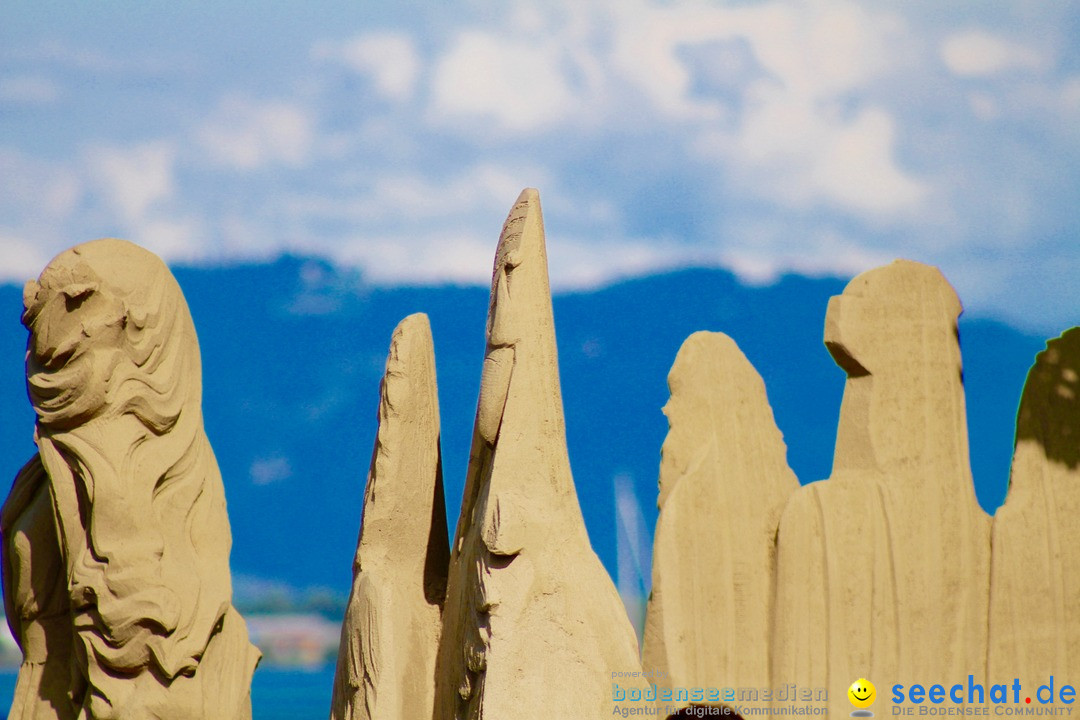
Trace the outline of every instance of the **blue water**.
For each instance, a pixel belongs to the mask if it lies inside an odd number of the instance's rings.
[[[313,671],[300,671],[261,667],[257,669],[253,679],[252,688],[253,720],[324,720],[328,717],[334,670],[334,666],[330,665]],[[17,673],[9,668],[0,672],[0,719],[4,719],[12,700]]]
[[[335,667],[328,665],[316,671],[301,671],[261,667],[256,670],[252,684],[253,720],[324,720],[328,719]]]

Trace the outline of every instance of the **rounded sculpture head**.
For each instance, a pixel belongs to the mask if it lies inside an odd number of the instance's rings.
[[[965,405],[957,321],[962,308],[956,293],[936,267],[898,259],[888,265],[862,273],[849,282],[842,295],[831,298],[826,315],[825,343],[834,360],[847,374],[832,475],[845,471],[907,476],[911,488],[929,487],[935,492],[946,486],[927,478],[948,474],[950,489],[973,497],[968,460]]]
[[[852,377],[885,372],[891,374],[922,362],[960,362],[956,326],[962,307],[955,291],[937,268],[908,260],[897,260],[890,264],[861,273],[848,284],[842,294],[830,300],[826,316],[825,343],[837,363]]]
[[[42,428],[68,429],[95,417],[133,413],[159,434],[174,422],[185,402],[198,402],[201,391],[198,347],[190,315],[180,288],[164,263],[152,253],[124,240],[102,239],[76,246],[55,257],[36,280],[25,285],[23,323],[30,332],[26,358],[29,393]]]

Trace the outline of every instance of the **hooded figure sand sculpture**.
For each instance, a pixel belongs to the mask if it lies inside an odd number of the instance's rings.
[[[962,307],[954,291],[936,267],[900,260],[857,276],[828,305],[824,343],[847,376],[840,414],[831,478],[799,488],[787,503],[779,523],[772,670],[774,688],[793,681],[801,687],[827,687],[831,713],[849,712],[845,692],[853,678],[966,678],[970,672],[981,683],[985,670],[991,522],[976,502],[968,460],[967,433],[957,320]]]
[[[785,502],[800,486],[786,462],[786,448],[768,402],[763,381],[732,339],[722,333],[696,332],[683,343],[667,380],[672,395],[664,409],[670,428],[662,449],[658,505],[660,510],[654,540],[653,580],[643,642],[643,666],[659,686],[671,688],[716,687],[766,687],[770,684],[768,636],[773,620],[775,533]]]
[[[25,290],[23,323],[30,332],[26,359],[28,389],[36,414],[37,454],[20,471],[2,513],[4,598],[9,624],[24,653],[10,718],[149,719],[250,718],[249,683],[260,653],[249,643],[245,624],[232,606],[229,561],[231,538],[221,477],[202,424],[200,358],[194,327],[181,290],[165,265],[154,255],[128,242],[109,239],[82,244],[57,256]]]

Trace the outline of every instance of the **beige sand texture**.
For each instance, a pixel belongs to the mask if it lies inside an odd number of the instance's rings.
[[[1075,519],[1080,517],[1080,355],[1080,328],[1072,328],[1053,340],[1039,353],[1027,377],[1018,412],[1015,447],[1007,500],[994,516],[990,609],[988,675],[992,682],[1007,682],[1018,677],[1029,694],[1055,676],[1055,693],[1063,683],[1075,684],[1080,678],[1080,526]]]
[[[248,641],[246,626],[232,606],[229,561],[231,539],[221,478],[202,423],[200,357],[194,327],[179,285],[158,257],[130,243],[109,239],[83,244],[58,255],[25,290],[23,322],[31,333],[27,353],[28,390],[36,413],[37,455],[21,471],[2,513],[5,606],[8,620],[24,654],[10,718],[178,719],[250,717],[249,684],[259,653]]]
[[[496,255],[487,329],[487,348],[465,492],[453,549],[437,676],[437,716],[440,720],[489,718],[556,719],[611,717],[613,707],[611,672],[640,670],[637,641],[616,589],[589,544],[574,485],[567,454],[543,224],[537,191],[523,190],[505,223]]]
[[[384,720],[414,718],[428,720],[433,716],[435,665],[448,570],[449,552],[441,469],[440,426],[433,345],[428,318],[420,313],[405,318],[393,333],[380,394],[377,437],[366,485],[362,525],[354,562],[354,581],[344,621],[330,716],[334,720]]]
[[[662,449],[658,519],[654,538],[653,580],[644,633],[643,664],[658,685],[676,688],[711,687],[764,687],[770,685],[769,641],[772,617],[776,530],[784,504],[800,485],[786,463],[786,447],[771,410],[762,379],[732,339],[721,333],[696,332],[683,343],[667,379],[671,396],[664,410],[670,427]]]
[[[953,290],[937,269],[907,260],[859,274],[828,306],[825,343],[846,376],[831,479],[799,488],[784,510],[779,528],[775,635],[773,639],[773,683],[827,688],[831,713],[850,713],[845,689],[858,677],[912,682],[984,676],[989,575],[989,519],[976,503],[969,466],[965,408],[956,320],[962,308]]]

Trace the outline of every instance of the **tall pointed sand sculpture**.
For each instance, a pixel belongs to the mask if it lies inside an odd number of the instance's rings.
[[[496,255],[487,330],[487,346],[469,468],[452,556],[437,675],[437,716],[438,720],[491,718],[554,719],[610,716],[612,711],[612,672],[640,670],[636,638],[614,587],[591,548],[578,504],[567,453],[543,228],[538,193],[529,188],[522,193],[506,220]]]
[[[1031,367],[1020,403],[1009,492],[1005,503],[994,516],[990,608],[988,677],[993,678],[1019,678],[1025,688],[1035,688],[1055,676],[1062,682],[1075,682],[1080,676],[1080,524],[1076,521],[1080,514],[1080,328],[1073,328],[1048,342]]]
[[[441,473],[440,428],[433,347],[428,317],[419,313],[403,320],[393,333],[380,395],[378,432],[366,488],[362,525],[354,563],[354,581],[343,627],[331,712],[331,720],[429,720],[433,715],[435,665],[449,561],[449,549]]]
[[[785,503],[799,484],[786,462],[786,446],[772,416],[763,381],[732,339],[720,333],[697,332],[684,341],[668,377],[671,398],[664,409],[670,428],[662,450],[658,520],[654,542],[653,581],[644,637],[643,664],[659,685],[675,688],[712,687],[766,687],[770,684],[769,640],[772,617],[776,529]]]
[[[858,275],[828,306],[825,337],[827,347],[847,375],[831,479],[799,488],[786,507],[779,526],[776,620],[772,659],[774,683],[827,688],[831,713],[850,712],[844,691],[858,677],[919,679],[982,677],[985,671],[989,560],[989,520],[976,503],[969,469],[965,409],[956,321],[961,308],[953,290],[936,269],[907,260]]]
[[[4,597],[8,621],[24,653],[10,718],[144,719],[250,718],[249,681],[259,656],[231,602],[229,559],[231,539],[221,478],[202,424],[200,358],[194,327],[180,288],[166,266],[150,253],[122,240],[97,240],[61,253],[25,288],[23,321],[30,333],[27,355],[28,388],[37,417],[37,454],[20,472],[2,512]]]

